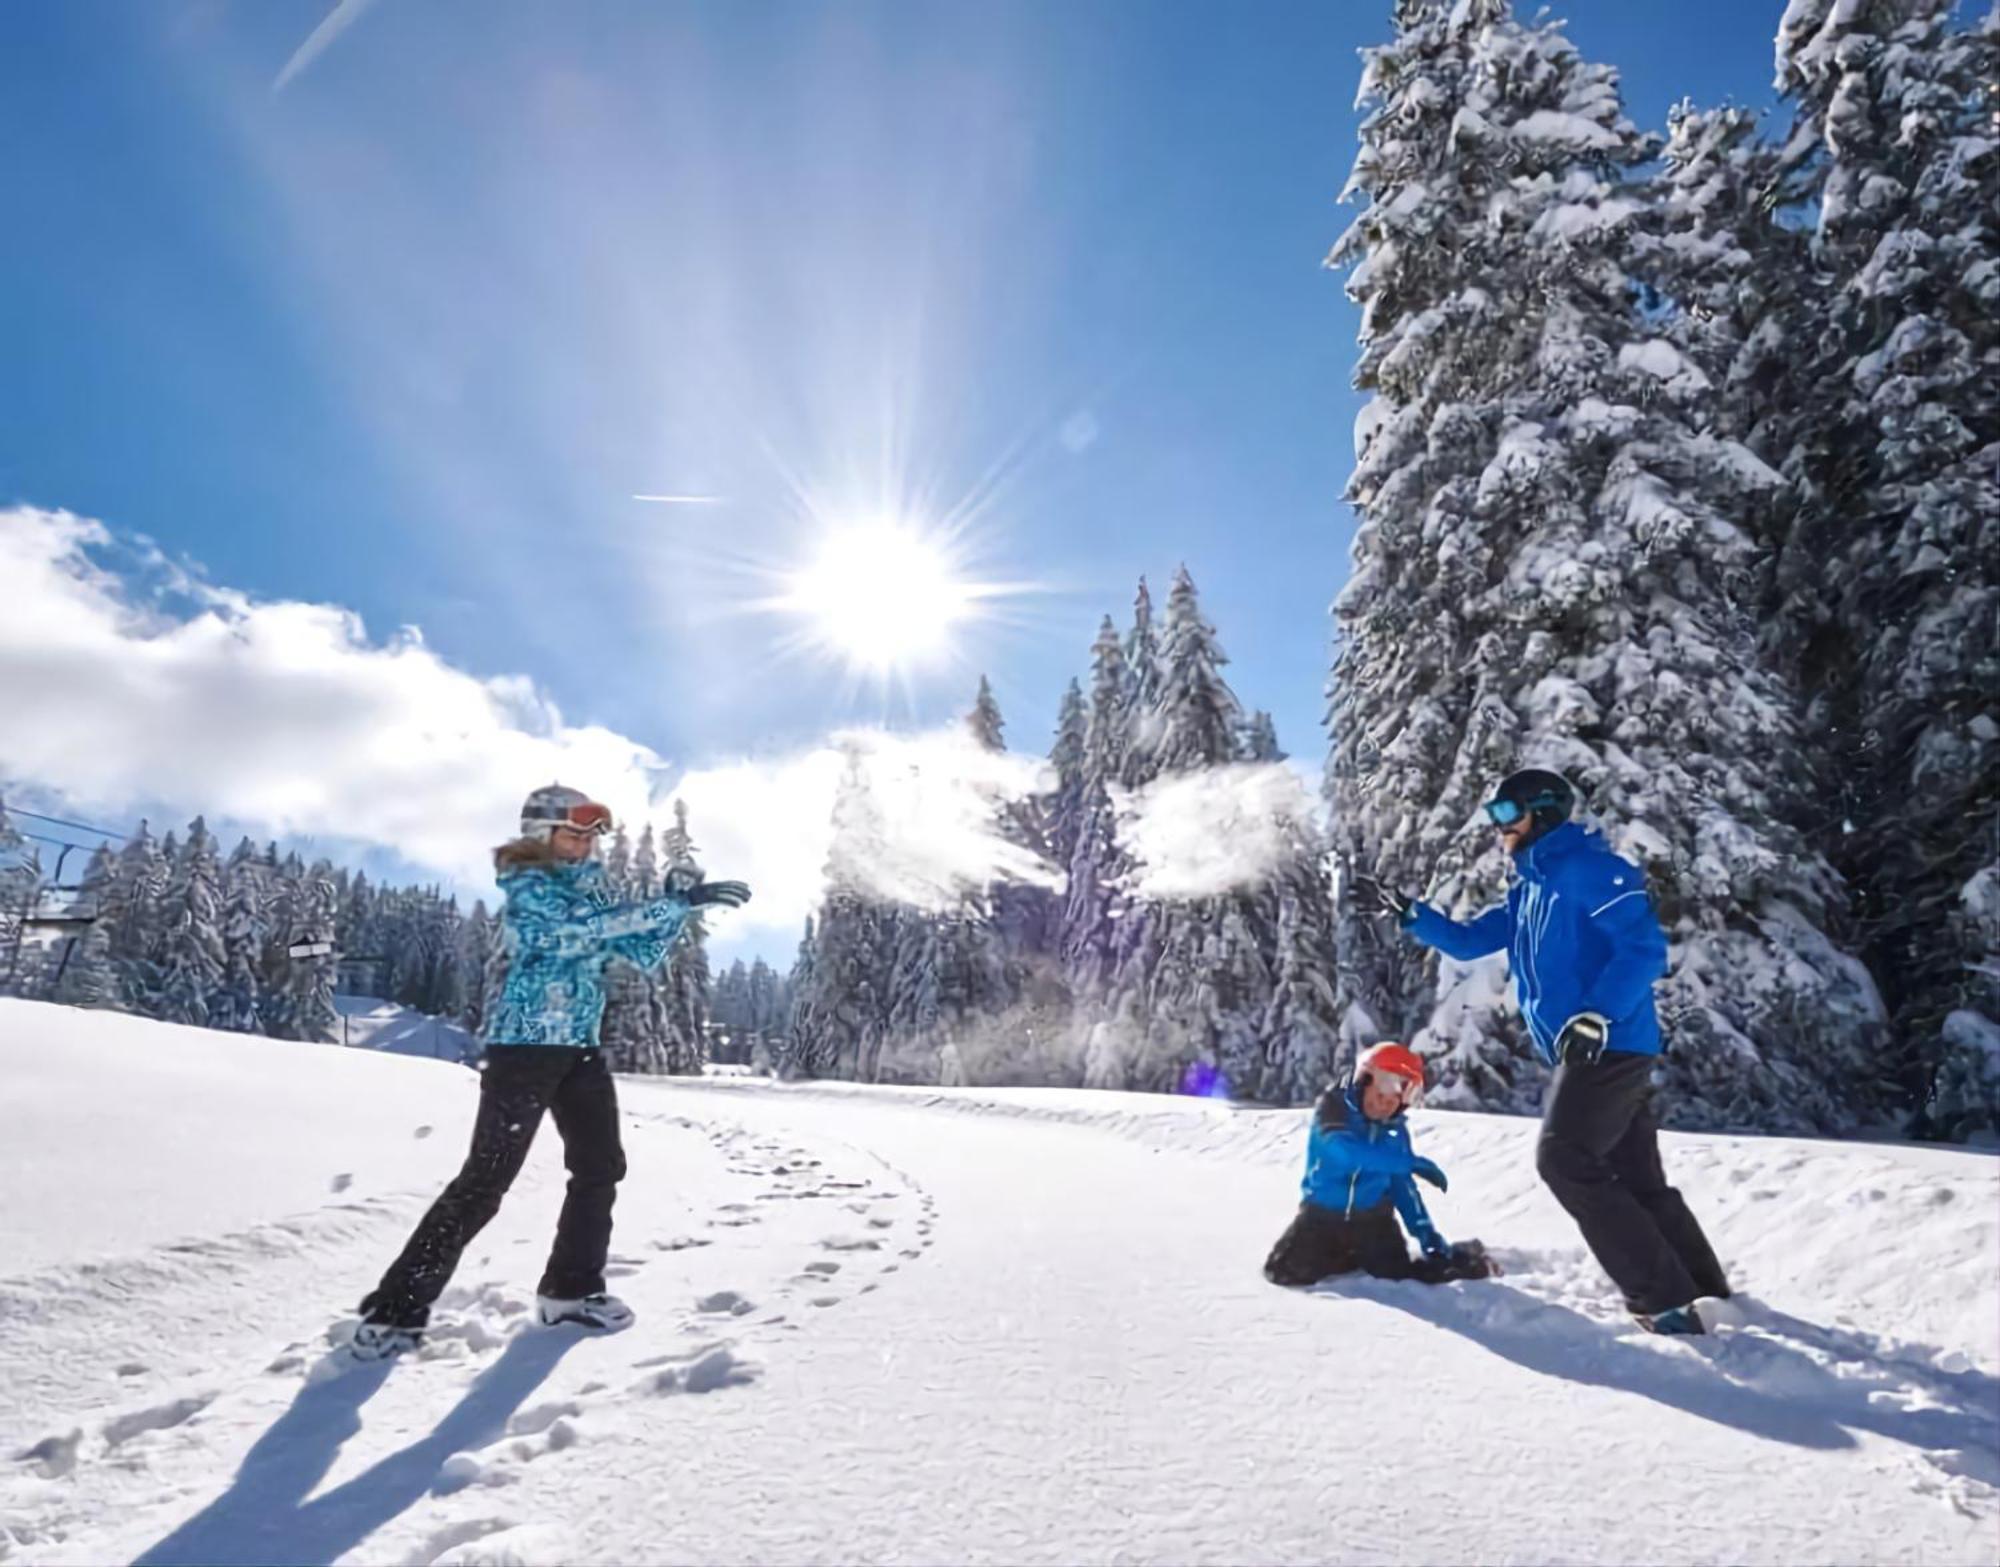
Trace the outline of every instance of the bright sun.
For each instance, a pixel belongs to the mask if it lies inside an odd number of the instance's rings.
[[[916,525],[902,519],[887,518],[834,526],[826,533],[812,562],[787,576],[786,587],[776,606],[805,617],[811,625],[806,640],[844,657],[852,668],[879,676],[939,660],[951,651],[953,630],[974,615],[978,600],[989,591],[959,576],[945,548]]]

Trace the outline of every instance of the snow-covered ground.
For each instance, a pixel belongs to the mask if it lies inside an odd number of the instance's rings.
[[[19,1002],[0,1004],[0,1558],[26,1562],[1995,1562],[2000,1545],[2000,1162],[1986,1154],[1767,1139],[1669,1137],[1668,1161],[1753,1300],[1736,1328],[1702,1341],[1653,1340],[1632,1330],[1532,1171],[1532,1124],[1477,1115],[1420,1114],[1417,1139],[1453,1179],[1433,1209],[1448,1236],[1483,1235],[1509,1269],[1505,1279],[1437,1289],[1366,1282],[1295,1294],[1265,1285],[1258,1264],[1292,1208],[1304,1115],[1123,1095],[792,1087],[735,1079],[623,1083],[632,1173],[620,1199],[614,1284],[641,1312],[638,1327],[612,1339],[523,1327],[563,1179],[554,1136],[546,1134],[509,1206],[473,1247],[425,1352],[394,1367],[337,1368],[326,1342],[463,1152],[477,1081],[460,1066],[368,1051],[314,1050]]]
[[[351,1048],[362,1048],[437,1059],[470,1061],[480,1054],[477,1042],[462,1027],[390,1001],[365,996],[337,994],[334,999],[340,1027],[338,1043]]]

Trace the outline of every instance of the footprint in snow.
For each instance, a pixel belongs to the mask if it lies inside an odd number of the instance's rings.
[[[722,1290],[701,1298],[696,1303],[696,1309],[707,1314],[743,1315],[754,1309],[754,1304],[733,1290]]]
[[[757,1379],[758,1371],[754,1364],[740,1359],[728,1345],[714,1345],[679,1363],[660,1369],[637,1385],[635,1390],[660,1395],[683,1393],[702,1395],[728,1387],[744,1385]]]
[[[334,1174],[329,1184],[330,1191],[337,1194],[348,1190],[353,1181],[352,1173],[342,1172]]]
[[[841,1264],[837,1262],[824,1260],[807,1263],[802,1270],[807,1274],[830,1277],[841,1271]]]
[[[819,1243],[822,1249],[838,1252],[867,1252],[880,1250],[882,1244],[880,1240],[870,1237],[845,1237],[837,1236],[824,1239]]]
[[[713,1244],[712,1238],[688,1236],[680,1236],[662,1240],[654,1240],[651,1244],[658,1251],[671,1253],[683,1250],[708,1246]]]
[[[69,1475],[75,1468],[84,1433],[80,1426],[66,1434],[50,1435],[14,1455],[15,1462],[33,1464],[43,1479],[59,1479]]]
[[[428,1123],[415,1128],[413,1135],[416,1139],[421,1140],[427,1138],[432,1135],[434,1128]]]
[[[116,1447],[147,1432],[168,1429],[184,1424],[203,1411],[215,1398],[215,1393],[204,1393],[181,1398],[116,1417],[105,1425],[103,1434],[108,1446]]]

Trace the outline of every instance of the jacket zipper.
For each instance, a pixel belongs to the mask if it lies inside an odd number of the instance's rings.
[[[1358,1166],[1350,1175],[1350,1186],[1345,1213],[1346,1218],[1351,1219],[1355,1202],[1359,1171]],[[1368,1130],[1368,1140],[1371,1144],[1376,1141],[1377,1127],[1371,1124]]]

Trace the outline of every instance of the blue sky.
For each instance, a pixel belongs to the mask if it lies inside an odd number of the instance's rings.
[[[373,0],[276,91],[272,83],[333,8],[328,0],[192,0],[135,6],[44,0],[7,8],[0,73],[14,242],[1,255],[0,502],[72,510],[201,564],[210,582],[261,600],[344,605],[377,637],[414,625],[438,658],[480,677],[527,675],[571,723],[602,724],[682,766],[794,750],[855,721],[942,722],[990,672],[1018,747],[1044,749],[1058,699],[1107,608],[1124,617],[1136,576],[1192,567],[1246,702],[1273,710],[1286,748],[1316,761],[1330,602],[1346,573],[1354,313],[1321,259],[1349,217],[1335,202],[1355,147],[1356,49],[1387,33],[1387,2],[997,4],[474,4],[467,0]],[[888,507],[933,517],[970,507],[971,571],[1042,588],[966,639],[958,661],[888,695],[822,660],[773,660],[774,621],[745,613],[735,559],[798,561],[814,542],[801,494],[825,511]],[[1579,47],[1620,67],[1633,117],[1657,125],[1678,96],[1766,104],[1777,4],[1580,0],[1566,9]],[[633,502],[661,491],[726,497],[701,508]]]

